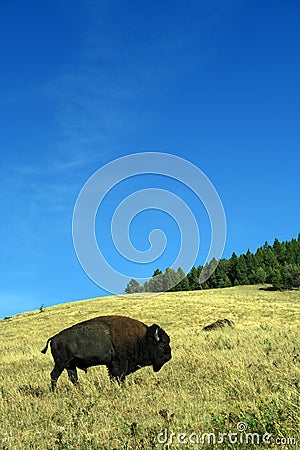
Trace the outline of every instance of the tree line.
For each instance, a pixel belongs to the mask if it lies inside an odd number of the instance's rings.
[[[140,286],[137,280],[133,279],[128,283],[125,289],[125,293],[172,291],[180,291],[219,288],[241,285],[270,284],[274,289],[278,290],[300,288],[300,232],[297,239],[294,238],[289,241],[280,241],[276,238],[272,246],[267,242],[253,253],[248,249],[247,253],[237,256],[235,252],[229,259],[221,259],[212,274],[205,282],[201,283],[201,274],[206,271],[210,271],[211,267],[215,267],[217,262],[214,259],[204,266],[193,267],[186,276],[181,267],[176,271],[168,267],[163,273],[159,268],[155,270],[151,279]]]

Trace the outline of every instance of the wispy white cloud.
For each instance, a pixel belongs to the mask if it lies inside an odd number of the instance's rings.
[[[85,13],[86,24],[76,51],[76,56],[60,69],[60,75],[48,82],[42,89],[42,93],[55,103],[56,115],[62,136],[59,143],[60,151],[67,153],[72,162],[72,152],[84,152],[85,156],[92,158],[97,152],[103,155],[114,151],[114,147],[125,142],[132,133],[147,129],[147,114],[153,114],[156,98],[158,102],[166,89],[172,89],[172,83],[180,83],[180,78],[183,73],[191,72],[196,64],[198,69],[216,56],[217,42],[213,39],[212,31],[232,14],[233,9],[232,2],[218,2],[217,9],[208,2],[195,6],[194,2],[184,8],[181,15],[181,4],[170,5],[136,4],[129,6],[121,2],[105,2],[86,1],[78,3]],[[73,12],[72,7],[68,13],[72,18]]]
[[[20,271],[27,274],[32,272],[28,267],[32,266],[32,270],[36,270],[36,265],[43,256],[51,240],[56,235],[58,240],[64,233],[71,233],[70,223],[76,196],[80,188],[76,183],[75,173],[69,161],[67,167],[56,167],[55,160],[37,165],[6,165],[1,171],[2,188],[0,193],[1,213],[2,218],[0,228],[3,240],[2,247],[2,258],[10,258],[11,262],[3,267],[2,276],[8,276],[12,270]]]

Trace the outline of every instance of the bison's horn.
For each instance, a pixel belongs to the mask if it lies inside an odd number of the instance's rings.
[[[157,342],[160,341],[159,334],[158,333],[159,329],[157,327],[154,335],[154,337]]]

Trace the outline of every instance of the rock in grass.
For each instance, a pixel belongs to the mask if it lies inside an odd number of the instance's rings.
[[[229,326],[230,327],[234,327],[234,322],[228,319],[224,318],[225,319],[220,319],[202,328],[204,329],[201,330],[206,331],[210,331],[222,328]]]

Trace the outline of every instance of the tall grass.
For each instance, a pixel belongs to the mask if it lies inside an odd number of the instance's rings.
[[[269,441],[265,446],[271,448],[300,448],[299,420],[300,362],[299,335],[299,291],[273,292],[248,286],[218,290],[166,293],[149,297],[127,296],[101,298],[61,305],[16,316],[8,320],[0,320],[0,448],[17,450],[36,449],[105,449],[202,448],[257,448],[258,438],[261,446],[263,437]],[[41,355],[46,339],[62,329],[80,321],[103,314],[122,314],[141,320],[150,325],[156,322],[170,334],[173,357],[156,375],[151,368],[144,368],[128,377],[125,386],[121,387],[109,381],[105,367],[90,368],[87,374],[79,371],[80,388],[74,388],[63,373],[58,382],[56,394],[51,393],[49,372],[54,368],[51,353]],[[203,326],[225,317],[234,321],[236,326],[206,333],[201,330]]]

